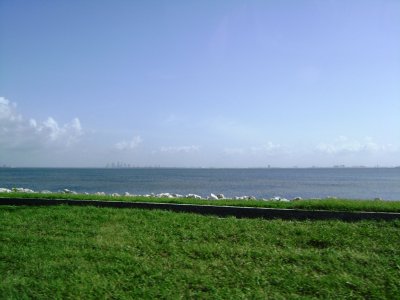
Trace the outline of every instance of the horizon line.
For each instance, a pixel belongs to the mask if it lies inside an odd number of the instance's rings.
[[[227,166],[223,167],[217,167],[209,166],[205,167],[197,166],[198,167],[190,166],[186,167],[182,166],[144,166],[122,167],[115,167],[93,166],[85,166],[81,167],[77,166],[7,166],[2,165],[0,169],[109,169],[113,170],[128,169],[373,169],[386,168],[384,169],[393,168],[400,168],[400,165],[392,166],[379,166],[381,165],[371,166],[356,165],[354,166],[337,165],[331,166],[288,166],[286,167],[282,166],[250,167],[231,167]]]

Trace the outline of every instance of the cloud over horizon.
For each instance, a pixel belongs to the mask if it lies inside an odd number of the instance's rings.
[[[261,145],[249,147],[227,148],[223,148],[223,153],[227,155],[276,155],[282,153],[287,153],[287,151],[284,147],[279,144],[276,144],[271,142],[267,142],[267,143]]]
[[[2,147],[14,149],[35,149],[52,146],[70,146],[78,141],[84,132],[79,119],[75,118],[66,124],[61,125],[52,117],[48,117],[45,121],[39,122],[32,118],[28,120],[18,113],[17,108],[17,104],[3,97],[0,97],[0,144]]]
[[[132,150],[138,147],[143,141],[141,137],[141,136],[137,135],[139,136],[134,136],[131,140],[127,140],[121,141],[115,144],[115,149],[122,151]]]
[[[391,144],[379,144],[373,141],[372,137],[367,137],[360,141],[360,140],[351,139],[345,136],[340,136],[332,142],[328,143],[321,143],[316,146],[316,150],[322,153],[330,155],[339,155],[352,154],[363,153],[367,154],[380,153],[389,153],[399,151],[398,147]]]
[[[163,132],[146,138],[147,143],[142,148],[143,140],[141,135],[131,135],[132,138],[121,138],[119,142],[109,142],[115,139],[114,135],[84,131],[78,117],[66,123],[62,124],[50,116],[42,121],[22,115],[18,110],[17,104],[0,96],[0,157],[5,163],[23,166],[27,164],[31,165],[46,166],[60,165],[77,166],[84,164],[91,166],[101,166],[105,161],[122,160],[137,165],[189,166],[236,167],[263,166],[271,164],[278,166],[288,166],[297,165],[301,166],[342,164],[351,165],[375,165],[379,163],[387,165],[395,165],[400,149],[398,144],[379,142],[370,137],[360,138],[350,138],[344,135],[326,142],[308,142],[306,138],[303,145],[292,141],[273,138],[274,142],[259,138],[258,134],[251,136],[250,131],[251,127],[239,123],[218,119],[203,126],[210,135],[198,141],[186,136],[179,137],[174,145],[168,145],[168,140],[163,139]],[[116,130],[113,134],[124,132]],[[224,145],[233,145],[233,147],[224,147]],[[212,127],[216,131],[214,137]],[[75,146],[79,141],[79,147]]]
[[[160,152],[165,153],[184,153],[195,152],[199,151],[200,147],[199,146],[191,145],[189,146],[163,146],[160,148]]]

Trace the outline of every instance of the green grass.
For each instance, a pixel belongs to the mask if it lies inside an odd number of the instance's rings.
[[[162,198],[140,197],[126,197],[122,196],[118,197],[106,196],[88,195],[78,194],[80,195],[64,194],[44,194],[36,193],[32,194],[24,193],[0,193],[0,202],[2,197],[14,197],[37,198],[55,199],[90,200],[96,200],[142,202],[182,203],[187,204],[214,205],[227,205],[236,206],[257,207],[282,208],[321,210],[352,211],[370,211],[393,212],[400,212],[400,201],[365,200],[343,199],[334,199],[330,198],[318,200],[303,200],[288,202],[271,201],[249,200],[203,200],[179,198]]]
[[[367,221],[348,223],[337,221],[293,221],[221,218],[182,213],[128,209],[59,206],[49,207],[26,207],[0,206],[0,299],[143,299],[165,298],[169,299],[188,298],[213,299],[366,299],[397,299],[400,294],[400,221]]]

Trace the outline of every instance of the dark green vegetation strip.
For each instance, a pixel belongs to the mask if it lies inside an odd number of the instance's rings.
[[[182,204],[212,205],[225,206],[259,207],[316,210],[354,211],[387,212],[400,212],[400,201],[364,200],[338,199],[304,200],[288,202],[251,200],[205,200],[178,198],[162,198],[140,197],[115,197],[109,196],[87,195],[77,194],[79,195],[65,194],[43,194],[37,193],[33,194],[15,193],[0,193],[0,197],[15,198],[33,198],[56,199],[87,200],[137,202],[175,203]]]
[[[397,299],[400,294],[400,221],[364,221],[353,223],[334,221],[291,221],[226,218],[222,219],[191,214],[131,209],[123,210],[108,208],[57,206],[48,207],[0,206],[0,299],[7,299],[122,299],[189,298],[218,299],[313,299]]]
[[[239,218],[256,218],[273,219],[304,220],[321,220],[336,219],[344,221],[375,220],[389,220],[400,219],[400,213],[366,212],[347,212],[311,210],[303,210],[253,207],[219,206],[186,204],[143,202],[124,202],[110,201],[88,200],[48,199],[12,198],[0,198],[0,205],[19,205],[40,206],[62,205],[87,206],[125,208],[159,209],[177,212],[188,212],[206,215],[214,215],[224,217],[233,216]]]

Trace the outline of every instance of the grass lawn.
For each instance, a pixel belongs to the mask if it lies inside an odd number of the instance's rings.
[[[348,223],[337,221],[290,221],[228,218],[224,219],[201,215],[132,209],[59,206],[46,207],[0,206],[0,299],[36,298],[41,299],[113,299],[159,298],[248,299],[308,299],[312,298],[333,299],[397,299],[400,294],[400,221],[367,221]]]
[[[312,210],[325,210],[348,211],[369,211],[392,212],[400,212],[400,201],[365,200],[343,199],[336,199],[330,198],[315,200],[303,200],[287,202],[273,201],[249,200],[231,200],[227,199],[221,200],[210,200],[178,198],[167,198],[119,196],[120,197],[107,196],[89,195],[77,194],[79,195],[67,194],[18,193],[14,192],[12,193],[0,193],[0,202],[2,197],[31,198],[60,199],[83,200],[98,200],[115,201],[148,202],[176,203],[206,205],[218,205],[222,206],[226,205],[235,206],[256,207],[277,208],[307,209]]]

